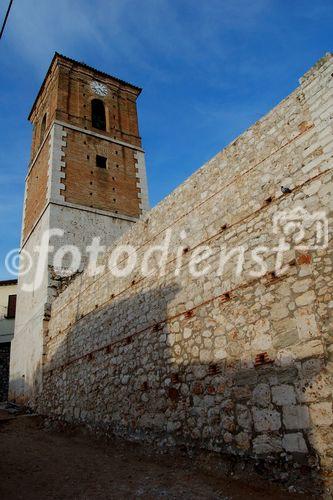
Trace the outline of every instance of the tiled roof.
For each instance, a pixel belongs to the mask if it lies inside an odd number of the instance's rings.
[[[0,286],[13,285],[17,284],[17,279],[12,279],[8,280],[0,280]]]

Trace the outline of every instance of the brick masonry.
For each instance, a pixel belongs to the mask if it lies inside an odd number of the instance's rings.
[[[130,148],[104,140],[99,137],[81,135],[83,132],[67,129],[65,162],[64,175],[64,189],[62,193],[65,200],[69,202],[136,217],[140,215],[139,199],[138,194],[136,160],[134,156],[135,151]],[[96,166],[96,154],[107,158],[108,168],[100,168]]]
[[[333,146],[333,58],[328,54],[301,79],[300,85],[292,94],[200,169],[120,238],[119,243],[135,246],[139,258],[131,276],[115,278],[109,269],[95,278],[83,272],[52,303],[51,316],[44,333],[43,387],[35,404],[44,414],[71,422],[79,422],[123,435],[169,444],[182,443],[242,457],[276,457],[285,462],[289,457],[315,468],[319,460],[322,471],[331,472],[333,462],[332,359],[333,296],[331,239],[327,248],[309,251],[291,249],[284,257],[288,267],[282,275],[276,275],[273,251],[268,253],[264,275],[256,278],[253,273],[259,264],[246,257],[259,246],[274,249],[280,238],[273,230],[272,222],[276,214],[301,207],[311,213],[324,210],[332,228],[333,202],[332,162]],[[231,249],[242,246],[246,250],[243,274],[237,276],[233,259],[226,262],[222,276],[211,272],[193,279],[188,270],[189,263],[202,244],[208,250],[204,265],[219,268],[221,248]],[[151,245],[161,245],[170,237],[169,251],[163,275],[152,272],[144,277],[140,271],[142,256]],[[288,186],[292,192],[283,194],[280,186]],[[106,264],[113,251],[112,246],[104,259]]]
[[[0,343],[0,402],[7,401],[8,393],[9,372],[10,350],[10,342],[5,343]]]
[[[47,204],[48,198],[49,159],[50,154],[49,145],[49,141],[45,140],[42,145],[38,156],[32,165],[26,180],[26,191],[24,207],[23,233],[22,237],[25,240],[32,230],[41,215]]]
[[[145,168],[138,127],[136,101],[140,89],[107,75],[99,75],[92,69],[56,54],[29,117],[33,125],[33,133],[30,164],[26,182],[23,234],[23,244],[35,226],[50,201],[60,203],[65,202],[137,218],[148,209],[148,199]],[[92,127],[91,114],[91,101],[95,98],[101,98],[104,103],[106,115],[106,130],[101,131]],[[107,95],[102,97],[96,95],[91,86],[96,79],[108,89]],[[96,167],[96,155],[107,157],[107,168],[103,169]]]

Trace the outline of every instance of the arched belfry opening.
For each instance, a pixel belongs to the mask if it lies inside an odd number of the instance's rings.
[[[106,130],[106,122],[105,107],[103,101],[99,99],[93,99],[91,102],[91,111],[92,127],[101,130]]]

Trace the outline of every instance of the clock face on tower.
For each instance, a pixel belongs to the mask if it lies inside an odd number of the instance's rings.
[[[108,90],[106,86],[102,83],[95,81],[93,81],[90,85],[92,90],[98,95],[102,96],[106,96],[108,94]]]

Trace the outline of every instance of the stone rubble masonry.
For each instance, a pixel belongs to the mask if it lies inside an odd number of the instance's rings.
[[[188,271],[188,263],[199,245],[208,245],[211,254],[203,263],[217,270],[221,247],[233,248],[244,245],[248,256],[257,246],[276,247],[279,236],[273,233],[272,221],[275,214],[302,206],[311,213],[325,210],[332,228],[333,202],[332,162],[333,146],[333,57],[329,54],[303,77],[298,88],[275,108],[201,168],[124,234],[117,243],[135,245],[138,257],[137,266],[129,277],[115,278],[109,269],[94,278],[83,272],[53,301],[50,319],[44,333],[43,386],[36,402],[38,410],[51,417],[82,423],[122,435],[172,444],[183,443],[240,456],[281,457],[287,454],[313,465],[318,457],[323,471],[331,471],[333,458],[332,395],[333,348],[332,341],[333,314],[332,241],[326,248],[310,251],[290,250],[284,259],[291,264],[281,276],[274,274],[275,257],[268,254],[266,274],[258,279],[248,274],[255,266],[247,258],[243,274],[235,276],[235,260],[228,260],[221,277],[212,272],[194,279]],[[163,276],[153,272],[144,278],[140,271],[140,262],[146,249],[162,243],[169,227],[171,231],[170,251]],[[182,268],[175,274],[175,251],[183,245]],[[291,187],[291,194],[281,193],[281,185]],[[112,246],[105,257],[105,264],[112,251]]]
[[[6,342],[4,343],[0,343],[0,402],[7,401],[8,393],[8,376],[9,372],[10,350],[10,342]]]

